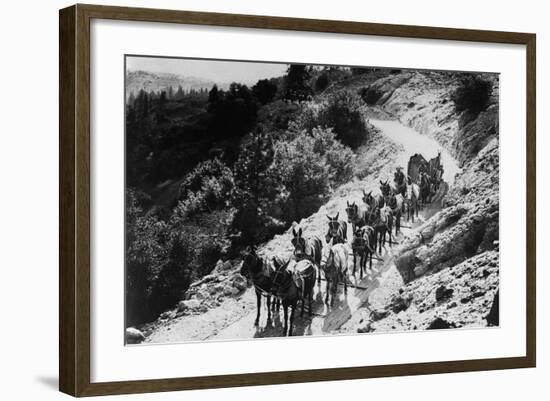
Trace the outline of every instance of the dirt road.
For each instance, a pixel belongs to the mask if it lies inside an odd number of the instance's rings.
[[[437,155],[440,150],[442,154],[442,163],[445,169],[444,180],[451,185],[456,173],[460,171],[456,160],[435,141],[395,121],[377,120],[370,119],[371,123],[380,130],[382,136],[368,144],[363,151],[359,150],[359,162],[369,166],[369,173],[363,180],[355,180],[338,188],[330,200],[317,213],[299,222],[306,235],[316,235],[323,238],[327,228],[327,214],[334,215],[340,212],[340,218],[346,218],[345,208],[347,201],[361,201],[363,188],[377,194],[380,180],[392,179],[396,166],[406,167],[409,157],[415,153],[421,153],[428,159]],[[313,313],[311,318],[305,313],[303,319],[298,308],[294,324],[294,335],[322,335],[354,330],[349,324],[342,328],[357,312],[363,314],[373,305],[382,304],[403,285],[403,281],[393,263],[393,249],[387,244],[378,261],[373,261],[373,267],[360,281],[358,271],[355,277],[350,275],[347,295],[340,287],[333,306],[328,306],[324,303],[325,281],[315,287]],[[215,340],[246,339],[260,337],[274,337],[282,335],[282,309],[267,325],[267,312],[263,304],[259,326],[254,326],[256,311],[254,290],[250,288],[237,298],[229,300],[219,307],[198,316],[190,316],[175,320],[153,332],[146,342],[180,342],[198,340]],[[290,232],[276,237],[263,247],[262,252],[267,256],[281,255],[290,257],[292,250],[290,243]],[[402,220],[402,231],[394,241],[399,242],[413,234],[416,227],[440,209],[437,203],[424,210],[414,224]],[[349,272],[353,272],[353,258],[350,258]]]

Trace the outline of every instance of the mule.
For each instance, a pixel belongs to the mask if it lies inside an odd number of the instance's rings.
[[[420,173],[420,198],[423,206],[431,202],[432,188],[432,184],[430,179],[428,175],[424,172]]]
[[[295,263],[292,270],[289,268],[290,260],[283,264],[279,263],[276,259],[273,259],[275,270],[272,287],[272,293],[276,294],[281,300],[283,308],[284,318],[283,336],[291,336],[295,312],[298,301],[302,302],[301,316],[303,316],[305,303],[307,299],[309,303],[309,317],[312,313],[313,290],[315,283],[317,270],[312,262],[308,259],[303,259]],[[291,309],[289,320],[288,313],[289,307]]]
[[[415,213],[418,218],[418,210],[419,206],[418,204],[420,197],[420,188],[418,184],[414,183],[409,176],[407,179],[407,189],[405,201],[406,205],[407,213],[407,221],[412,220],[414,224]]]
[[[352,232],[355,232],[356,227],[361,227],[368,224],[369,220],[370,208],[368,205],[358,205],[354,202],[350,203],[348,200],[347,203],[346,212],[348,217],[348,221],[352,226]]]
[[[401,225],[401,217],[404,206],[404,197],[400,194],[396,194],[392,192],[388,197],[388,199],[386,202],[386,207],[390,209],[393,216],[393,221],[395,228],[395,236],[397,236],[400,231]]]
[[[372,213],[374,213],[375,209],[379,209],[383,207],[385,203],[384,200],[383,196],[381,194],[373,195],[372,194],[372,190],[367,193],[364,189],[363,192],[363,202],[367,205],[368,205],[371,212]]]
[[[275,270],[268,260],[258,255],[254,247],[250,247],[249,251],[244,258],[240,271],[240,274],[251,279],[254,286],[257,300],[257,313],[254,325],[256,326],[259,324],[262,296],[266,298],[266,302],[268,313],[268,322],[271,322],[271,316],[272,308],[278,307],[278,302],[271,303],[273,280]]]
[[[382,253],[382,246],[385,246],[386,238],[386,234],[390,235],[388,241],[391,248],[392,242],[392,238],[393,214],[389,207],[385,206],[377,211],[373,227],[374,227],[376,238],[376,244],[378,248],[378,253]]]
[[[329,251],[325,265],[323,266],[323,270],[326,281],[326,290],[325,303],[328,304],[329,292],[332,296],[330,305],[334,305],[334,299],[336,294],[339,281],[342,280],[344,284],[344,293],[347,294],[348,259],[349,256],[347,246],[344,244],[336,244],[331,247]]]
[[[354,236],[352,241],[353,259],[353,275],[355,277],[357,261],[357,257],[359,257],[360,279],[364,278],[362,273],[367,271],[366,264],[369,259],[369,269],[372,269],[372,259],[376,246],[376,237],[374,228],[370,226],[363,226],[365,227],[359,228],[354,232]]]
[[[397,236],[400,230],[400,226],[401,216],[404,211],[405,204],[404,200],[404,196],[389,184],[387,180],[384,182],[380,181],[380,190],[384,198],[386,207],[389,207],[392,211],[394,219],[395,225],[395,235]]]
[[[313,236],[306,238],[303,237],[302,232],[302,227],[297,231],[293,228],[292,232],[293,236],[291,242],[294,247],[294,255],[297,260],[306,259],[310,260],[320,271],[321,260],[322,258],[322,241],[317,236]],[[319,273],[318,278],[319,283],[322,277]]]
[[[332,245],[339,243],[343,243],[347,242],[347,223],[342,220],[338,220],[339,214],[338,212],[334,217],[327,215],[328,220],[328,231],[325,238],[328,245],[332,239]]]

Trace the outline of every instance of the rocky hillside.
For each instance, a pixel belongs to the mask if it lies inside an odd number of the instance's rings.
[[[414,72],[390,76],[374,83],[367,89],[379,95],[376,105],[414,129],[435,139],[458,159],[462,167],[443,202],[444,208],[421,225],[414,235],[405,240],[398,250],[395,265],[405,283],[396,294],[373,302],[347,325],[359,325],[359,331],[396,330],[474,326],[484,326],[489,323],[484,319],[489,313],[498,289],[499,170],[498,135],[498,81],[489,76],[493,87],[491,99],[486,109],[475,115],[467,111],[457,114],[450,99],[458,84],[456,80],[449,81],[447,74]]]

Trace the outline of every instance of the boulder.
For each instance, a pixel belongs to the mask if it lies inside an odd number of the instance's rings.
[[[435,298],[437,302],[443,301],[448,299],[452,297],[454,290],[446,287],[443,285],[437,288],[435,292]]]
[[[161,319],[165,320],[173,318],[175,315],[176,314],[175,311],[165,311],[167,312],[163,312],[160,316]]]
[[[357,328],[357,333],[366,333],[373,332],[374,330],[371,325],[372,324],[368,323],[362,326]]]
[[[145,340],[145,337],[143,333],[139,330],[133,327],[130,327],[125,330],[125,336],[127,345],[128,344],[138,344]]]
[[[198,308],[200,307],[200,303],[198,300],[194,299],[189,299],[191,300],[184,300],[179,302],[178,307],[178,311],[181,312],[189,310],[193,310]]]
[[[409,297],[397,296],[393,301],[391,307],[392,307],[392,311],[397,314],[399,312],[407,310],[411,303],[412,299],[413,298]]]
[[[433,329],[447,329],[454,328],[457,326],[453,323],[449,322],[446,320],[439,317],[438,317],[430,323],[427,328],[428,330]]]
[[[383,319],[387,317],[389,313],[389,311],[381,309],[377,309],[379,310],[375,310],[371,311],[370,316],[370,317],[373,321],[377,321]]]
[[[232,284],[234,288],[238,289],[240,291],[245,290],[247,287],[247,279],[243,276],[238,273],[233,276],[232,280]]]

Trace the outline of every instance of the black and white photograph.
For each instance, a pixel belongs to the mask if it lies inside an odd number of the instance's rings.
[[[488,329],[499,325],[499,74],[492,72],[419,70],[388,66],[346,66],[125,55],[125,133],[125,339],[127,345],[242,340],[273,337],[353,335],[447,329]]]

